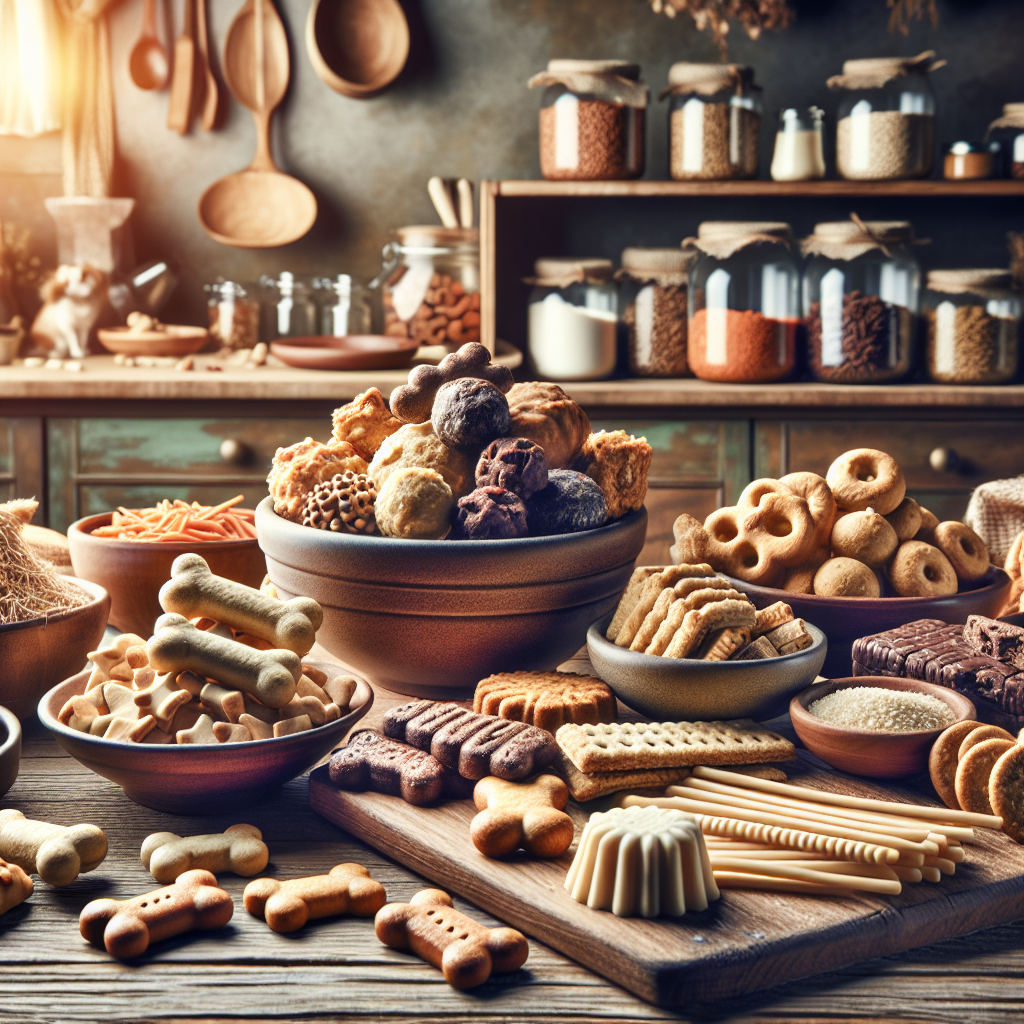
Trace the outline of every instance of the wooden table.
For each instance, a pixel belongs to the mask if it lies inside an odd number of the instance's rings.
[[[380,945],[368,920],[340,919],[315,922],[294,935],[278,935],[240,908],[245,879],[223,875],[220,884],[235,897],[236,915],[224,931],[164,942],[138,961],[123,965],[84,943],[78,933],[78,913],[87,902],[103,895],[122,899],[158,887],[138,859],[142,839],[163,829],[184,835],[219,830],[243,820],[259,826],[272,852],[269,871],[282,878],[322,873],[343,860],[364,863],[385,886],[390,901],[404,901],[429,883],[347,836],[308,809],[306,777],[293,781],[271,800],[231,816],[177,818],[129,802],[120,789],[72,760],[37,723],[27,726],[20,777],[0,806],[17,808],[30,817],[67,824],[88,820],[103,828],[111,844],[107,858],[98,870],[57,891],[38,881],[34,897],[0,918],[0,1021],[133,1021],[192,1022],[312,1019],[358,1021],[402,1020],[591,1021],[663,1019],[773,1021],[937,1021],[964,1024],[1020,1021],[1024,1016],[1024,921],[930,947],[872,961],[733,1000],[692,1006],[683,1018],[647,1004],[533,940],[527,966],[514,975],[498,976],[470,994],[451,990],[432,966]],[[377,724],[387,708],[408,699],[378,689],[374,707],[360,727]],[[456,905],[491,925],[496,921],[459,899]]]

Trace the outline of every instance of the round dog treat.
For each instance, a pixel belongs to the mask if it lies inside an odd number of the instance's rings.
[[[906,496],[897,508],[885,516],[886,521],[894,528],[899,543],[914,538],[922,526],[922,509],[913,498]]]
[[[875,573],[865,564],[848,557],[829,558],[816,572],[813,581],[813,591],[817,596],[838,597],[878,598],[881,594],[881,587]]]
[[[524,536],[528,532],[526,507],[519,496],[500,487],[484,486],[476,489],[458,501],[454,518],[453,535],[467,540],[504,539]]]
[[[946,806],[952,809],[960,809],[955,790],[955,778],[959,757],[959,747],[969,734],[983,727],[977,721],[971,720],[956,723],[942,732],[933,744],[929,756],[929,775],[937,794]]]
[[[514,384],[507,395],[510,412],[510,435],[529,438],[544,450],[548,470],[570,468],[591,431],[589,419],[583,409],[555,384],[543,382]]]
[[[987,814],[993,813],[989,792],[989,785],[993,768],[1002,755],[1017,745],[1013,739],[991,738],[974,745],[959,761],[955,777],[955,787],[957,799],[962,809],[966,811]]]
[[[524,500],[547,485],[548,473],[544,452],[537,444],[525,438],[505,437],[492,441],[482,453],[476,467],[476,487],[495,486],[512,492]]]
[[[808,508],[817,528],[818,544],[827,544],[836,519],[837,511],[836,501],[826,480],[817,474],[810,472],[795,472],[782,477],[778,482],[794,494],[805,499],[808,504]]]
[[[371,534],[375,529],[374,506],[376,491],[373,483],[366,475],[347,472],[343,474],[337,474],[330,480],[319,484],[307,495],[302,522],[304,526],[332,531]]]
[[[808,560],[792,568],[786,570],[779,584],[779,588],[791,593],[808,594],[814,594],[813,584],[814,577],[818,570],[830,557],[830,549],[827,544],[817,549]]]
[[[397,469],[412,467],[434,470],[440,474],[456,496],[464,494],[473,489],[472,461],[466,453],[444,444],[434,431],[431,422],[405,425],[384,440],[366,471],[367,476],[374,482],[379,492],[390,475]]]
[[[934,545],[934,530],[939,524],[938,517],[924,507],[919,506],[921,514],[921,524],[913,539]]]
[[[393,471],[379,491],[375,505],[375,514],[378,527],[384,536],[409,539],[442,539],[448,535],[455,502],[452,491],[441,475],[433,470],[416,467],[407,467]]]
[[[992,769],[989,779],[989,799],[994,813],[1003,819],[1003,831],[1020,844],[1024,841],[1024,744],[1016,744],[1004,752]]]
[[[647,491],[647,479],[654,451],[645,438],[637,438],[620,429],[612,432],[600,431],[590,434],[583,444],[580,456],[581,467],[601,488],[605,496],[609,518],[616,518],[642,507]]]
[[[833,555],[855,559],[873,568],[883,565],[895,551],[898,546],[897,534],[885,518],[872,509],[845,514],[834,526],[831,537],[831,547]]]
[[[349,443],[342,441],[324,445],[308,437],[303,441],[276,451],[267,480],[269,491],[274,500],[275,513],[294,522],[301,522],[307,494],[318,484],[344,472],[367,473],[367,464]]]
[[[889,568],[889,578],[898,595],[906,597],[921,596],[948,596],[957,592],[957,579],[955,571],[946,556],[936,548],[923,542],[912,540],[900,545]]]
[[[989,553],[985,543],[968,525],[955,521],[946,521],[938,524],[934,529],[934,544],[948,559],[961,583],[970,584],[980,580],[988,570],[990,564]]]
[[[438,437],[450,447],[477,451],[497,437],[507,436],[509,429],[509,411],[507,399],[498,388],[484,380],[466,377],[442,385],[436,393],[431,415],[431,422]]]
[[[978,744],[991,739],[1008,740],[1015,743],[1015,737],[1000,727],[992,725],[980,725],[965,736],[962,741],[957,753],[958,762],[964,758],[968,751]]]
[[[526,502],[527,518],[530,533],[534,536],[564,534],[583,531],[602,526],[607,518],[607,509],[604,495],[599,486],[585,474],[570,470],[555,470],[549,473],[548,485],[536,493]]]
[[[827,472],[826,479],[839,509],[847,512],[864,510],[870,507],[880,514],[885,515],[897,508],[904,499],[906,487],[903,472],[892,457],[878,450],[863,448],[848,451],[834,461]]]

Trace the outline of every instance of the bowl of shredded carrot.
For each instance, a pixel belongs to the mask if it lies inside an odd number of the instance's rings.
[[[201,554],[215,574],[258,589],[266,572],[265,558],[259,547],[254,526],[254,510],[240,507],[243,495],[214,506],[168,498],[150,508],[132,509],[124,507],[78,520],[67,529],[74,575],[103,586],[111,595],[110,623],[120,630],[150,637],[154,621],[162,612],[158,598],[159,588],[169,578],[171,562],[181,553],[194,552]]]

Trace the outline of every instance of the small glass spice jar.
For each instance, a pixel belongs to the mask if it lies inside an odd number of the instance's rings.
[[[267,276],[261,277],[260,284],[264,295],[265,322],[269,329],[269,340],[312,336],[319,333],[318,314],[312,287],[309,283],[299,280],[290,272],[284,270],[277,279]]]
[[[551,60],[546,71],[533,76],[528,83],[530,88],[545,87],[539,118],[541,174],[552,180],[620,180],[641,177],[644,169],[645,115],[649,90],[639,79],[640,67],[630,62],[611,60]]]
[[[317,279],[313,282],[318,301],[320,322],[320,331],[322,335],[338,337],[371,333],[371,310],[362,288],[354,284],[351,275],[339,274],[334,278],[325,277]]]
[[[611,260],[543,258],[535,262],[535,276],[525,281],[534,286],[528,301],[528,349],[537,373],[543,380],[595,380],[611,376],[616,369],[617,346],[617,294]]]
[[[809,372],[818,381],[848,383],[886,383],[903,379],[912,371],[920,288],[920,266],[908,248],[913,234],[910,222],[864,222],[859,219],[816,224],[813,234],[802,243],[802,251],[809,259],[802,278]]]
[[[936,270],[928,273],[922,306],[926,338],[926,368],[931,379],[943,383],[974,384],[997,384],[1012,381],[1018,372],[1021,322],[1024,297],[1011,289],[1011,272],[1000,269],[964,269],[960,270]]]
[[[727,382],[769,382],[787,379],[795,370],[797,338],[802,324],[800,313],[800,270],[792,248],[792,232],[789,224],[774,222],[702,222],[696,238],[684,240],[683,247],[696,249],[699,254],[689,279],[688,363],[695,376],[707,380]]]
[[[996,175],[1007,178],[1024,179],[1024,103],[1004,104],[1002,115],[990,124],[986,133],[985,140],[997,144],[999,148],[999,161]]]
[[[984,144],[965,141],[951,143],[946,149],[943,162],[943,177],[948,180],[974,180],[990,178],[993,174],[998,147],[992,148]]]
[[[671,94],[669,117],[670,152],[670,175],[675,180],[755,179],[758,173],[761,114],[760,89],[753,82],[753,69],[745,65],[678,62],[671,66],[668,76],[668,86],[661,98]]]
[[[623,249],[620,269],[615,277],[620,281],[619,306],[628,337],[628,359],[630,372],[635,376],[656,377],[690,377],[687,359],[688,272],[694,261],[694,254],[678,248],[630,248]]]
[[[241,349],[254,347],[260,341],[260,304],[241,283],[221,280],[203,286],[208,296],[208,317],[210,336],[221,348]]]
[[[815,106],[802,110],[790,108],[781,111],[770,171],[772,179],[778,181],[799,181],[821,179],[825,176],[822,131],[824,112]]]

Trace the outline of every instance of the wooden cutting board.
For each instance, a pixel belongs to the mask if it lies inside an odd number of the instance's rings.
[[[731,996],[1024,918],[1024,849],[1002,834],[978,829],[978,842],[967,847],[967,860],[941,882],[906,885],[898,897],[862,895],[846,899],[728,890],[706,911],[675,919],[623,919],[573,902],[562,886],[576,846],[557,861],[540,861],[524,856],[498,862],[481,856],[469,840],[469,827],[474,811],[470,800],[423,809],[385,795],[344,793],[331,786],[325,764],[310,774],[311,808],[349,833],[402,864],[649,1001],[665,1008]],[[898,800],[899,794],[828,772],[813,770],[798,774],[785,765],[794,781],[833,791]],[[606,806],[597,800],[585,811],[570,803],[578,837],[590,811]]]

